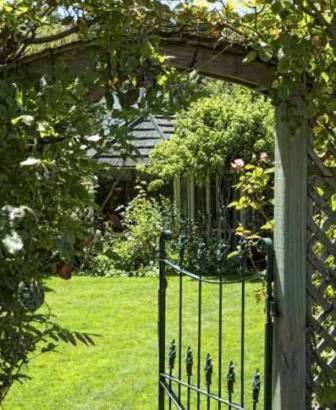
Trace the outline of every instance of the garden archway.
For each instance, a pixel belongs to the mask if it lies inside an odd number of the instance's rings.
[[[323,357],[323,352],[330,348],[335,349],[334,335],[324,325],[325,316],[321,315],[318,319],[312,317],[312,304],[320,306],[323,313],[335,315],[335,309],[323,299],[323,290],[327,285],[328,271],[324,263],[327,256],[335,252],[335,246],[325,234],[331,222],[335,223],[335,217],[325,198],[317,196],[310,183],[336,185],[335,175],[314,152],[309,124],[305,116],[304,94],[295,96],[284,102],[276,109],[277,122],[275,164],[275,233],[274,237],[276,282],[276,297],[278,316],[275,322],[273,392],[273,408],[277,410],[286,410],[311,408],[311,393],[315,392],[323,380],[322,375],[312,371],[318,366],[326,374],[332,373],[336,366],[336,358],[326,361]],[[213,40],[191,36],[162,33],[161,50],[178,69],[197,69],[204,75],[238,83],[267,94],[273,78],[275,67],[257,60],[248,64],[242,62],[249,50],[240,44],[224,43],[216,44]],[[25,58],[14,68],[17,74],[33,78],[43,72],[52,72],[56,64],[61,63],[74,73],[92,69],[96,50],[94,44],[77,42]],[[300,128],[295,135],[285,120],[289,107],[301,110],[302,118]],[[314,253],[314,244],[318,241],[323,243],[326,255],[322,259]],[[312,285],[312,273],[317,270],[322,278],[322,285],[318,288]],[[313,217],[313,210],[325,214],[324,224],[316,224]],[[311,332],[318,333],[320,342],[316,348],[311,347]],[[93,95],[95,99],[99,97],[93,89]]]

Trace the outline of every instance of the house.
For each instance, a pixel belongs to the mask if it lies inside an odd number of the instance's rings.
[[[138,165],[147,163],[149,158],[150,153],[160,141],[168,140],[174,131],[174,117],[167,118],[161,115],[149,115],[147,118],[139,117],[130,124],[129,131],[128,150],[119,145],[115,145],[108,151],[96,157],[98,162],[110,165],[108,172],[99,178],[99,186],[97,194],[97,201],[104,212],[112,212],[130,202],[136,196],[136,186],[139,179],[148,179],[148,176],[143,175],[137,168]],[[172,184],[168,184],[164,188],[161,193],[169,197],[173,196]]]
[[[136,196],[136,186],[139,179],[148,179],[148,175],[144,175],[136,168],[140,164],[147,165],[150,153],[160,142],[168,140],[174,133],[175,116],[167,117],[160,115],[151,115],[147,117],[139,117],[129,125],[129,142],[132,147],[131,151],[126,152],[116,145],[107,152],[96,157],[98,162],[110,165],[108,172],[99,179],[99,186],[97,194],[97,202],[104,214],[109,216],[112,221],[122,208]],[[224,214],[228,212],[226,208],[229,198],[223,204],[223,182],[219,177],[209,178],[204,186],[199,186],[195,182],[193,175],[189,174],[181,176],[176,175],[173,181],[169,182],[160,190],[161,194],[173,199],[183,215],[190,220],[201,219],[205,229],[209,231],[214,229],[221,232],[225,229],[227,218]]]

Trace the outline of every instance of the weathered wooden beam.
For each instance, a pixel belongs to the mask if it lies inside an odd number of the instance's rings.
[[[191,38],[187,36],[170,36],[166,34],[161,39],[160,52],[167,57],[170,63],[177,68],[185,70],[197,69],[201,73],[208,76],[239,83],[266,93],[270,86],[274,75],[274,66],[257,60],[248,64],[242,62],[249,49],[239,44],[219,44],[212,39]],[[0,70],[0,76],[15,74],[15,76],[34,80],[43,74],[52,75],[59,65],[65,68],[74,75],[79,75],[85,71],[95,70],[98,45],[93,42],[75,42],[47,50],[33,55],[24,57],[14,64]]]
[[[244,85],[262,92],[267,92],[271,85],[274,74],[274,67],[270,64],[266,64],[258,60],[248,64],[243,62],[244,58],[248,51],[241,46],[239,54],[236,47],[230,46],[215,47],[211,42],[207,43],[187,40],[183,42],[174,43],[172,39],[166,40],[162,42],[161,49],[162,53],[167,56],[172,65],[181,69],[195,69],[200,73],[212,77],[226,80]]]
[[[288,104],[284,102],[277,110],[277,131],[275,161],[275,231],[274,235],[275,257],[275,288],[279,314],[275,322],[273,401],[273,410],[306,410],[306,309],[307,305],[306,294],[307,214],[308,210],[307,201],[308,142],[310,138],[310,131],[307,120],[302,119],[302,126],[294,136],[286,119]],[[305,110],[301,102],[295,101],[296,109]]]

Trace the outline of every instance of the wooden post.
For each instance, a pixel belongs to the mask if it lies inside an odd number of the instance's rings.
[[[216,197],[216,209],[217,227],[216,225],[218,239],[220,239],[221,233],[222,223],[221,219],[222,215],[222,211],[220,201],[220,179],[219,175],[216,175],[215,181]]]
[[[174,199],[176,207],[180,212],[181,210],[181,179],[180,174],[177,174],[174,178]]]
[[[189,172],[187,177],[187,181],[188,199],[187,198],[188,206],[188,216],[190,221],[194,221],[195,217],[195,193],[194,178],[193,173]]]
[[[307,194],[308,142],[310,138],[310,131],[307,120],[303,119],[301,129],[294,135],[284,117],[287,113],[288,103],[283,103],[277,110],[277,133],[275,153],[275,232],[274,236],[275,256],[275,291],[279,314],[275,321],[274,349],[273,398],[273,410],[303,410],[307,408],[305,398],[306,392],[306,258]],[[296,102],[296,109],[304,112],[302,103]]]
[[[207,175],[206,179],[205,192],[206,213],[207,219],[207,236],[208,240],[210,238],[212,223],[212,218],[211,199],[211,190],[210,179],[210,175]]]

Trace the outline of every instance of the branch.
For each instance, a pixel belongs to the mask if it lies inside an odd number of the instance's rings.
[[[78,32],[79,31],[79,27],[80,26],[76,25],[74,26],[61,32],[46,36],[28,39],[25,40],[25,44],[30,44],[28,45],[37,44],[42,44],[51,42],[62,39],[70,35]]]
[[[329,27],[329,23],[328,22],[324,17],[323,15],[317,7],[314,1],[310,0],[307,0],[307,2],[311,8],[314,12],[315,16],[315,18],[322,26],[324,25],[328,27]],[[305,10],[304,10],[304,11],[308,12]],[[307,8],[302,8],[305,9]]]

